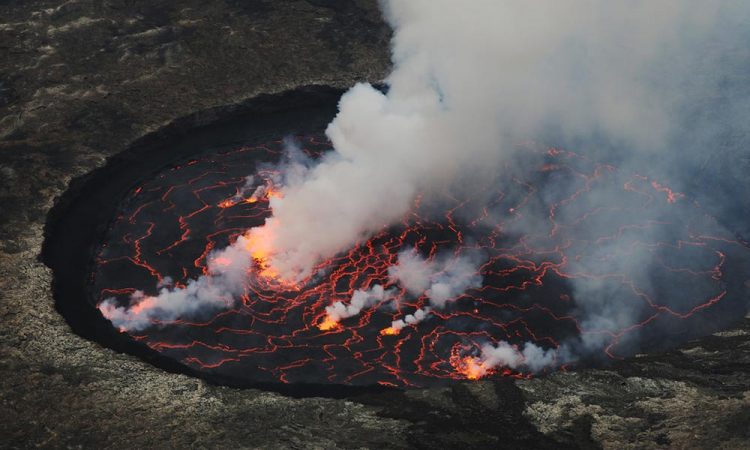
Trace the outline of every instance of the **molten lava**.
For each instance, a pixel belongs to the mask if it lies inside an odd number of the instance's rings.
[[[457,371],[465,376],[468,380],[477,380],[489,374],[492,369],[486,367],[479,358],[471,356],[466,356],[458,360],[455,365]]]
[[[399,334],[401,330],[399,328],[391,327],[387,327],[389,328],[382,329],[380,332],[381,335],[386,336],[395,336]]]
[[[274,230],[272,226],[268,225],[256,228],[245,234],[244,248],[251,256],[255,262],[258,269],[258,274],[265,278],[274,279],[278,279],[279,275],[277,271],[271,267],[270,259],[273,254],[273,250],[272,246],[274,241],[273,234]]]
[[[329,331],[340,327],[340,323],[336,321],[330,317],[326,315],[323,321],[318,324],[317,327],[322,331]]]

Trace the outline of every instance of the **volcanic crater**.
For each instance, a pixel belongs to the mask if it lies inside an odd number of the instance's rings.
[[[205,274],[212,255],[270,216],[269,200],[277,194],[278,162],[290,144],[314,160],[332,149],[322,130],[334,115],[341,91],[325,88],[305,88],[273,96],[262,96],[223,115],[201,113],[206,125],[194,127],[195,117],[175,123],[143,139],[108,161],[107,165],[74,182],[49,216],[42,259],[53,269],[56,306],[77,333],[117,350],[133,354],[167,370],[190,374],[224,385],[260,387],[296,395],[345,395],[360,390],[441,385],[457,380],[497,377],[527,378],[552,371],[607,363],[643,350],[659,350],[715,330],[735,317],[746,289],[741,274],[747,271],[747,243],[725,231],[688,193],[677,192],[651,174],[633,173],[574,151],[536,143],[520,143],[515,157],[497,170],[497,179],[477,196],[460,196],[446,190],[437,201],[424,201],[420,194],[403,220],[318,265],[314,274],[294,286],[257,276],[264,262],[256,261],[243,295],[226,300],[225,306],[169,321],[152,320],[147,326],[117,329],[99,310],[105,300],[126,308],[149,307],[142,301],[164,289],[179,289]],[[408,292],[389,276],[389,269],[405,251],[429,261],[445,260],[445,271],[463,256],[480,259],[475,274],[482,282],[446,299],[442,308],[431,307],[429,294]],[[575,286],[582,280],[619,302],[628,302],[634,318],[627,326],[605,327],[582,314],[587,294]],[[546,353],[547,365],[489,364],[480,356],[483,345],[509,344],[519,353],[529,342]],[[348,303],[358,290],[369,290],[378,285],[388,294],[351,317],[329,322],[326,311],[334,302]],[[586,354],[571,354],[567,347],[595,342],[599,350]],[[649,271],[635,270],[621,260],[653,260]]]

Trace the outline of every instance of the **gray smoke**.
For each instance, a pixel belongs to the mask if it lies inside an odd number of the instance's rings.
[[[690,0],[614,2],[595,0],[516,2],[512,1],[480,0],[462,3],[445,0],[395,0],[382,2],[387,18],[394,28],[393,47],[394,70],[387,80],[390,89],[386,95],[366,84],[355,85],[341,100],[339,114],[326,131],[336,149],[298,179],[284,187],[284,198],[276,202],[266,228],[251,229],[273,248],[272,265],[286,278],[299,280],[309,275],[317,262],[347,248],[401,218],[407,212],[417,193],[435,194],[469,175],[473,179],[496,169],[520,139],[549,135],[553,129],[561,140],[594,138],[628,146],[631,152],[657,155],[668,146],[674,110],[685,98],[706,94],[700,89],[688,92],[679,89],[690,77],[690,67],[700,59],[694,47],[709,38],[723,18],[737,10],[746,13],[748,8],[735,1],[710,2]],[[700,87],[711,88],[711,82],[703,80]]]
[[[444,308],[447,302],[454,300],[468,289],[480,287],[482,283],[482,277],[479,272],[480,261],[477,257],[463,256],[441,255],[431,260],[427,260],[414,251],[404,251],[399,254],[397,264],[388,268],[389,280],[396,282],[413,296],[426,295],[432,307],[438,309]]]
[[[417,193],[436,196],[450,189],[469,189],[494,180],[499,163],[511,159],[515,142],[531,138],[548,138],[557,143],[580,144],[581,150],[592,150],[624,167],[647,167],[657,173],[682,174],[708,150],[688,144],[675,148],[676,137],[686,126],[686,112],[709,99],[725,75],[718,65],[706,69],[706,58],[724,50],[713,45],[749,16],[750,5],[741,2],[682,0],[617,2],[594,0],[516,2],[492,0],[461,2],[442,0],[384,0],[385,15],[394,28],[393,49],[394,71],[389,77],[387,95],[364,84],[355,87],[341,99],[340,112],[327,130],[336,150],[296,183],[285,187],[284,199],[275,204],[269,224],[273,234],[251,229],[273,243],[272,265],[288,278],[299,279],[309,275],[315,264],[399,220],[409,209]],[[572,282],[579,315],[585,328],[599,330],[572,344],[581,352],[602,347],[609,333],[636,323],[642,305],[619,301],[622,292],[605,292],[601,280],[583,277]],[[433,307],[444,307],[446,300],[474,284],[437,283],[426,274],[435,271],[402,257],[390,273],[413,294],[427,291]],[[652,255],[644,251],[609,268],[647,286]],[[537,370],[553,359],[543,350],[528,343],[530,366]],[[547,220],[545,208],[539,210],[529,214],[516,225],[530,229]],[[596,265],[597,258],[570,263],[567,273],[583,273]],[[513,359],[486,357],[487,362],[513,363]],[[674,188],[681,189],[684,180],[673,176]],[[602,247],[599,251],[606,255],[622,249]],[[549,193],[568,187],[548,185]],[[601,235],[601,229],[585,230],[592,236]],[[748,129],[743,121],[733,120],[742,129]],[[484,352],[489,356],[508,349]],[[748,104],[746,96],[735,104]],[[707,130],[716,124],[704,123]]]
[[[405,327],[409,325],[415,325],[421,322],[430,316],[432,308],[428,307],[418,308],[415,312],[411,314],[407,314],[403,319],[394,320],[391,324],[391,328],[397,331],[401,330]]]

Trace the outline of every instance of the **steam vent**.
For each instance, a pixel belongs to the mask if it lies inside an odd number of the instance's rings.
[[[0,247],[2,254],[0,448],[492,448],[533,449],[750,448],[750,56],[750,4],[734,0],[672,2],[583,0],[531,2],[442,0],[114,2],[28,1],[0,5],[0,146]]]

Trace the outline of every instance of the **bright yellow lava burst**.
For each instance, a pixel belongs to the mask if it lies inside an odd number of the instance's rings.
[[[461,360],[461,364],[459,370],[467,379],[473,380],[477,380],[488,374],[489,370],[485,365],[480,359],[475,357],[467,356]]]
[[[400,329],[392,327],[388,327],[380,331],[380,334],[384,336],[389,335],[394,336],[392,335],[397,335],[400,333]]]
[[[340,325],[337,321],[333,320],[330,316],[326,316],[324,320],[319,325],[318,323],[318,328],[322,331],[328,331],[339,327]]]

